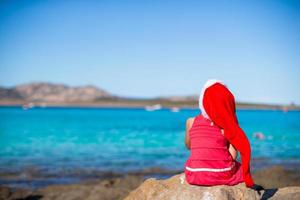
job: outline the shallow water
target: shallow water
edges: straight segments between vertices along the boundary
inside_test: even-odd
[[[168,108],[152,112],[148,112],[143,109],[99,108],[36,108],[24,110],[20,107],[0,107],[0,172],[3,174],[11,172],[38,171],[38,173],[53,174],[77,169],[109,171],[120,173],[152,167],[159,167],[169,169],[182,169],[183,165],[189,154],[183,145],[184,138],[185,120],[189,117],[199,114],[199,110],[182,110],[177,113],[171,112]],[[299,169],[300,157],[300,111],[291,111],[286,113],[278,111],[238,110],[238,116],[241,127],[245,130],[251,143],[254,167],[261,167],[274,164],[280,164]],[[258,140],[253,135],[259,131],[265,135],[265,140]]]

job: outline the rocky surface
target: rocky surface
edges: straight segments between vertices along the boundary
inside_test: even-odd
[[[24,199],[31,200],[41,199],[52,200],[73,200],[92,199],[107,200],[111,199],[115,200],[120,199],[124,199],[127,195],[127,200],[144,199],[201,199],[205,200],[224,199],[259,199],[263,197],[263,199],[295,199],[300,199],[300,177],[298,172],[285,169],[279,166],[274,166],[255,172],[253,177],[256,183],[264,186],[267,190],[263,193],[259,195],[254,191],[245,187],[243,183],[236,186],[217,186],[211,187],[191,186],[185,182],[183,174],[176,175],[166,180],[158,180],[153,178],[147,179],[144,183],[145,177],[153,177],[154,174],[160,174],[164,176],[179,173],[178,171],[169,171],[158,168],[152,168],[145,170],[135,172],[131,172],[131,174],[125,175],[92,171],[88,173],[83,171],[72,172],[70,175],[75,177],[82,176],[93,178],[85,180],[75,184],[62,184],[52,185],[35,189],[29,189],[13,188],[6,186],[0,186],[0,200]],[[47,178],[36,171],[29,170],[27,178],[30,185],[30,180],[36,179],[41,180]],[[7,181],[11,179],[16,181],[16,173],[4,176],[0,176],[0,178]],[[25,183],[23,178],[20,182]],[[64,172],[61,176],[65,176]]]
[[[242,183],[235,186],[216,186],[210,187],[194,186],[190,185],[186,182],[184,178],[184,174],[179,174],[165,180],[159,180],[152,178],[148,179],[140,186],[135,190],[130,193],[128,197],[125,198],[125,200],[146,200],[150,199],[171,200],[200,200],[198,199],[206,200],[238,200],[251,199],[255,200],[262,199],[271,199],[275,200],[284,199],[293,199],[297,200],[300,199],[300,187],[289,187],[277,189],[267,189],[259,195],[256,191],[245,187],[246,186]]]
[[[300,186],[300,178],[299,169],[298,171],[288,170],[284,168],[281,166],[274,166],[266,168],[265,168],[255,172],[253,175],[253,177],[256,183],[261,185],[265,187],[266,188],[281,188],[291,186]]]
[[[142,183],[143,179],[141,176],[127,176],[123,178],[113,178],[100,181],[92,181],[82,182],[78,184],[58,185],[54,185],[35,190],[18,189],[14,189],[4,186],[0,186],[0,200],[19,200],[23,199],[30,200],[38,200],[36,199],[50,200],[109,200],[113,199],[114,200],[124,199],[128,194],[132,190],[139,186]]]
[[[87,101],[94,101],[98,99],[105,98],[113,98],[114,96],[107,92],[102,89],[93,86],[71,87],[66,85],[60,84],[56,84],[46,83],[40,82],[42,83],[32,83],[19,85],[15,87],[11,88],[0,88],[0,99],[17,100],[23,100],[33,102],[37,101],[42,102],[73,102],[80,101],[78,102]]]

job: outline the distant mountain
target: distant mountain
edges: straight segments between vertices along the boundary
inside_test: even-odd
[[[0,100],[24,100],[28,101],[49,102],[75,102],[94,101],[100,99],[110,99],[116,97],[102,89],[90,85],[81,87],[72,87],[62,84],[56,84],[41,82],[39,83],[33,83],[18,85],[12,88],[0,88]]]
[[[0,87],[0,99],[9,99],[18,100],[22,100],[22,96],[13,88],[8,88]]]

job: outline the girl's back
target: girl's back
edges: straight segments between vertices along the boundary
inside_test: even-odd
[[[185,170],[186,179],[190,184],[201,185],[234,185],[243,182],[242,169],[240,163],[236,162],[232,157],[228,150],[229,143],[222,133],[222,130],[218,126],[214,125],[212,121],[203,117],[202,115],[198,115],[194,120],[193,124],[189,131],[191,153],[189,158],[186,163]]]

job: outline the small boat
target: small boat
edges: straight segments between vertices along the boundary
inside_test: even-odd
[[[177,107],[172,107],[171,110],[171,112],[179,112],[181,110]]]
[[[22,105],[23,110],[28,110],[29,108],[27,104],[23,104],[25,105]]]
[[[27,110],[34,107],[34,103],[30,102],[30,103],[23,104],[22,108],[24,109],[22,110]]]
[[[162,109],[162,106],[159,104],[154,104],[156,105],[146,106],[145,109],[147,111],[154,111]]]

